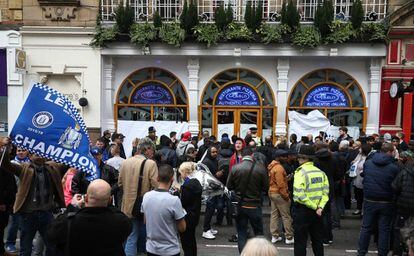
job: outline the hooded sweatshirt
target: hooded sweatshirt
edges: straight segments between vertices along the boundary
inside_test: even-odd
[[[178,143],[176,151],[177,157],[181,157],[179,156],[186,154],[186,152],[187,152],[189,148],[194,148],[194,145],[189,141],[184,141],[182,140]]]
[[[269,193],[275,194],[279,194],[281,195],[283,199],[288,200],[289,198],[288,184],[286,171],[279,161],[274,160],[269,164],[268,168],[269,174]]]
[[[363,173],[360,175],[364,177],[363,183],[364,189],[364,199],[374,201],[388,202],[392,202],[394,194],[391,184],[399,172],[399,169],[395,163],[396,162],[395,158],[389,155],[382,153],[375,153],[370,159],[366,160],[364,167]]]

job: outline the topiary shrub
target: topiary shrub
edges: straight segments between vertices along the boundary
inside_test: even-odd
[[[330,32],[330,26],[332,22],[334,19],[334,10],[333,5],[331,0],[324,0],[322,5],[319,4],[315,15],[315,19],[314,24],[318,29],[322,37],[326,37]]]
[[[290,0],[287,6],[285,11],[282,10],[282,14],[281,21],[282,19],[282,24],[285,24],[289,26],[292,32],[296,30],[297,29],[299,25],[300,17],[299,13],[295,5],[292,0]]]
[[[234,15],[233,9],[231,4],[229,3],[227,7],[226,12],[227,26],[231,23],[233,22],[234,18],[233,14]]]
[[[115,12],[116,19],[116,23],[118,27],[119,33],[129,33],[131,27],[134,22],[135,15],[134,13],[134,9],[130,6],[128,0],[125,7],[124,7],[122,2],[121,1]]]
[[[159,28],[162,27],[162,19],[158,11],[156,11],[153,17],[153,23],[155,28]]]
[[[252,8],[251,1],[248,1],[246,5],[244,17],[244,21],[246,26],[250,29],[252,26]]]
[[[226,28],[228,24],[227,16],[226,15],[226,11],[222,2],[219,7],[215,9],[214,18],[216,27],[221,31],[224,31]]]
[[[352,7],[351,19],[352,27],[357,30],[358,28],[359,30],[361,26],[364,18],[364,11],[363,9],[361,0],[355,0]]]
[[[196,2],[196,0],[190,0],[189,8],[188,12],[187,21],[186,19],[187,26],[186,33],[189,35],[193,34],[193,28],[199,24],[199,20]]]

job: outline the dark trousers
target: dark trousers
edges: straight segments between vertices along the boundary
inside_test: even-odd
[[[373,235],[375,228],[378,227],[378,256],[385,256],[388,254],[390,243],[390,239],[391,227],[393,215],[393,203],[388,203],[374,202],[365,200],[363,210],[364,211],[362,224],[360,233],[359,242],[358,256],[363,256],[367,253],[370,241],[371,235]]]
[[[187,227],[187,228],[184,233],[180,233],[180,238],[182,246],[182,248],[184,252],[184,256],[196,256],[197,254],[197,245],[195,233],[195,227]]]
[[[396,216],[394,223],[394,227],[393,246],[393,255],[397,255],[399,256],[403,255],[403,253],[406,247],[406,244],[402,241],[400,232],[406,221],[410,216],[411,215],[398,213]]]
[[[8,211],[0,211],[0,255],[3,255],[4,251],[5,253],[4,246],[4,231],[7,226],[9,217],[9,215]]]
[[[362,210],[363,200],[363,189],[360,189],[354,186],[354,190],[355,198],[357,202],[357,208],[358,210]]]
[[[49,244],[46,238],[46,233],[50,223],[53,221],[53,214],[48,211],[36,211],[32,213],[20,213],[19,220],[20,220],[21,236],[21,245],[20,256],[31,256],[32,250],[32,243],[36,233],[38,231],[43,239],[44,243],[46,247],[46,256],[51,256],[55,255],[55,251],[53,247]]]
[[[323,240],[323,225],[322,218],[317,215],[315,210],[310,209],[304,206],[299,204],[295,204],[294,229],[294,235],[295,239],[294,248],[294,256],[306,256],[306,249],[307,245],[308,235],[311,237],[312,245],[313,252],[315,256],[323,256],[324,252],[322,238]]]
[[[238,213],[236,219],[236,225],[238,237],[238,249],[240,253],[243,249],[247,241],[248,231],[248,222],[252,227],[254,236],[261,236],[264,234],[263,229],[263,220],[262,211],[261,207],[253,208],[245,208],[238,206]]]
[[[233,223],[232,222],[232,204],[230,199],[226,196],[221,196],[221,198],[219,200],[217,207],[217,215],[216,219],[217,224],[221,225],[223,222],[224,216],[226,216],[227,224]],[[224,209],[226,208],[226,213],[224,213]]]
[[[222,196],[213,196],[207,200],[205,212],[203,228],[203,232],[205,232],[211,229],[211,221],[216,209],[221,207],[222,209],[223,205],[222,200],[221,201]]]
[[[329,241],[333,241],[332,225],[331,216],[331,211],[330,202],[329,200],[327,204],[326,204],[322,214],[322,220],[324,232],[323,237],[323,241],[324,243],[328,243]]]

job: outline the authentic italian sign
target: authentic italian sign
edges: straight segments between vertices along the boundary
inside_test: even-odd
[[[216,100],[216,105],[237,106],[260,106],[259,98],[257,94],[253,89],[248,86],[241,84],[234,84],[228,86],[219,93]]]
[[[314,88],[308,92],[304,99],[303,106],[310,107],[349,107],[349,103],[348,98],[344,92],[336,86],[326,85],[322,85]]]
[[[156,84],[147,84],[140,87],[136,90],[131,99],[131,103],[136,104],[174,104],[173,99],[173,97],[168,89],[166,89],[163,85],[154,83]]]

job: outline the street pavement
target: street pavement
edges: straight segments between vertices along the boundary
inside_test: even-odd
[[[361,221],[359,217],[352,215],[352,211],[348,210],[345,215],[344,219],[341,220],[341,229],[333,230],[334,240],[332,246],[325,247],[325,255],[330,256],[357,255],[359,232]],[[232,235],[236,233],[235,225],[231,226],[213,226],[213,228],[218,230],[218,234],[214,240],[209,240],[202,238],[202,229],[204,218],[202,215],[200,221],[197,231],[197,237],[198,251],[200,256],[206,255],[229,256],[234,256],[238,255],[237,243],[229,242],[228,240]],[[280,255],[285,256],[294,255],[293,250],[293,245],[286,245],[284,241],[274,244],[278,249]],[[263,219],[264,223],[264,227],[265,237],[270,240],[271,238],[269,227],[269,219],[270,207],[264,207],[263,211],[264,215]],[[370,253],[366,255],[377,255],[376,249],[373,245],[373,239],[371,239]],[[308,244],[308,255],[313,255],[310,242]],[[216,221],[214,216],[212,222],[213,223]]]

